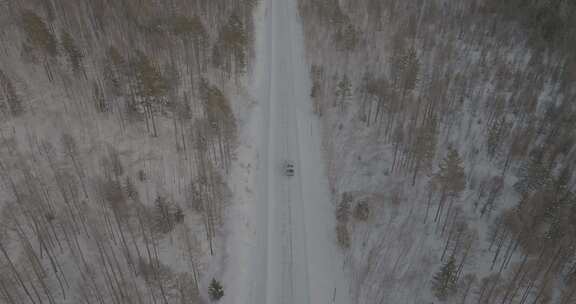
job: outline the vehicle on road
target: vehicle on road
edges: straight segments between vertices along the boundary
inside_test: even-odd
[[[284,175],[290,177],[294,176],[295,170],[294,164],[292,161],[286,160],[284,164]]]

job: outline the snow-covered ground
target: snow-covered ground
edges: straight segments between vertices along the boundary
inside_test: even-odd
[[[552,206],[555,199],[541,199],[542,195],[558,196],[558,183],[567,197],[574,194],[574,183],[573,172],[574,157],[573,124],[561,133],[560,112],[574,114],[573,88],[562,85],[572,76],[557,71],[566,69],[570,56],[550,40],[534,48],[539,32],[520,24],[495,7],[510,5],[504,1],[471,1],[319,0],[300,0],[300,11],[303,16],[307,55],[315,88],[309,91],[321,115],[323,138],[333,199],[339,204],[339,234],[341,243],[347,248],[346,268],[350,270],[351,297],[355,303],[573,303],[576,272],[572,239],[563,233],[572,229],[573,217],[568,221],[569,208]],[[464,178],[453,179],[466,182],[462,191],[446,209],[441,192],[434,188],[451,148],[458,152]],[[530,10],[550,13],[550,20],[559,20],[571,10],[547,7],[541,2],[542,7],[528,5],[513,14],[523,15]],[[457,283],[445,296],[439,282],[440,273],[449,273]],[[442,271],[452,258],[458,263],[457,271]],[[529,190],[521,189],[530,180],[546,185]],[[561,153],[554,147],[560,137],[568,148]],[[428,162],[425,170],[416,159],[425,153]],[[550,172],[538,168],[540,162],[549,165]],[[552,156],[534,161],[542,153]],[[564,258],[556,257],[569,246]],[[406,82],[413,86],[406,95]]]
[[[0,2],[1,41],[0,70],[0,247],[0,303],[208,303],[208,284],[214,278],[221,282],[225,261],[240,265],[246,264],[224,246],[225,236],[231,227],[222,223],[241,219],[243,204],[230,201],[228,180],[241,180],[244,171],[235,170],[229,177],[228,158],[256,155],[245,144],[237,148],[236,125],[244,129],[247,113],[254,101],[246,98],[243,73],[213,61],[212,50],[223,48],[225,33],[232,32],[245,38],[234,46],[234,58],[244,66],[253,63],[247,58],[238,59],[238,53],[251,53],[251,22],[252,2],[240,0],[212,1],[103,1],[95,0],[63,2],[21,0]],[[149,111],[143,111],[144,92],[151,87],[159,88]],[[207,131],[207,116],[216,121],[226,125],[226,135]],[[207,107],[215,98],[223,111],[214,116]],[[187,44],[191,37],[200,38],[202,46]],[[225,58],[232,57],[225,51],[216,54]],[[41,41],[49,41],[49,52]]]
[[[320,125],[313,113],[308,95],[310,87],[304,53],[302,32],[295,0],[264,0],[256,16],[256,64],[253,77],[253,91],[258,103],[241,136],[242,145],[238,153],[238,162],[232,174],[235,185],[233,188],[238,204],[230,209],[231,214],[230,233],[228,244],[229,260],[224,282],[229,287],[224,303],[349,303],[348,283],[343,268],[343,259],[336,245],[335,236],[334,208],[331,204],[321,148]],[[293,160],[296,166],[296,173],[294,177],[283,176],[282,163],[286,160]]]

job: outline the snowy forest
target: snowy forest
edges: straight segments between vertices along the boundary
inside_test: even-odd
[[[238,116],[250,103],[244,82],[253,60],[253,12],[257,0],[84,0],[72,1],[50,0],[7,0],[0,3],[0,303],[64,304],[69,303],[103,304],[150,303],[203,303],[214,297],[222,297],[224,291],[218,280],[223,258],[223,211],[230,203],[230,192],[227,181],[237,142]]]
[[[271,77],[275,86],[299,70],[280,73],[267,61],[254,73],[257,36],[270,59],[274,42],[299,35],[271,37],[280,27],[263,31],[273,17],[294,21],[267,6],[255,17],[256,8],[264,3],[280,4],[280,0],[2,0],[0,8],[0,303],[61,304],[180,304],[216,302],[227,294],[252,296],[260,290],[239,291],[225,282],[268,279],[281,289],[300,277],[294,267],[308,262],[288,260],[275,280],[265,258],[285,257],[272,245],[292,245],[298,238],[286,237],[287,243],[258,243],[258,236],[267,241],[275,227],[266,207],[256,211],[258,195],[282,186],[291,190],[287,177],[263,189],[253,172],[265,171],[270,156],[258,152],[262,125],[249,114],[271,115],[252,110],[271,101],[256,100],[250,77]],[[576,304],[576,85],[576,2],[570,0],[297,0],[304,33],[312,107],[322,127],[322,144],[333,209],[333,241],[343,255],[352,304],[410,303],[493,304]],[[243,278],[250,257],[263,273]],[[314,201],[294,202],[290,206],[310,206]],[[318,241],[304,239],[299,249]],[[296,164],[295,186],[302,168]],[[256,35],[255,27],[267,35]]]
[[[576,162],[576,52],[576,3],[569,0],[524,1],[474,0],[454,1],[434,0],[299,0],[312,85],[310,95],[323,125],[323,142],[335,211],[337,240],[346,257],[345,268],[350,277],[353,303],[432,303],[567,304],[576,302],[576,192],[573,173]]]

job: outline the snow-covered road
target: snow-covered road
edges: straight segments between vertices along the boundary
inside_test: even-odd
[[[293,304],[349,303],[348,285],[343,270],[342,259],[335,242],[334,213],[330,198],[321,150],[320,125],[312,111],[309,96],[310,89],[308,70],[305,61],[302,30],[297,9],[297,0],[262,0],[263,11],[257,23],[256,72],[255,90],[259,101],[258,152],[259,158],[256,187],[256,244],[253,248],[249,288],[248,303]],[[293,160],[296,166],[295,177],[284,177],[282,163],[286,160]]]

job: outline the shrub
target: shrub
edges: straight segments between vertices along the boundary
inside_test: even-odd
[[[220,282],[213,278],[211,282],[208,290],[210,298],[213,301],[217,301],[221,299],[224,295],[224,292],[223,287]]]
[[[355,207],[353,213],[353,215],[356,220],[365,221],[369,218],[370,212],[370,210],[367,202],[365,201],[358,203]]]

